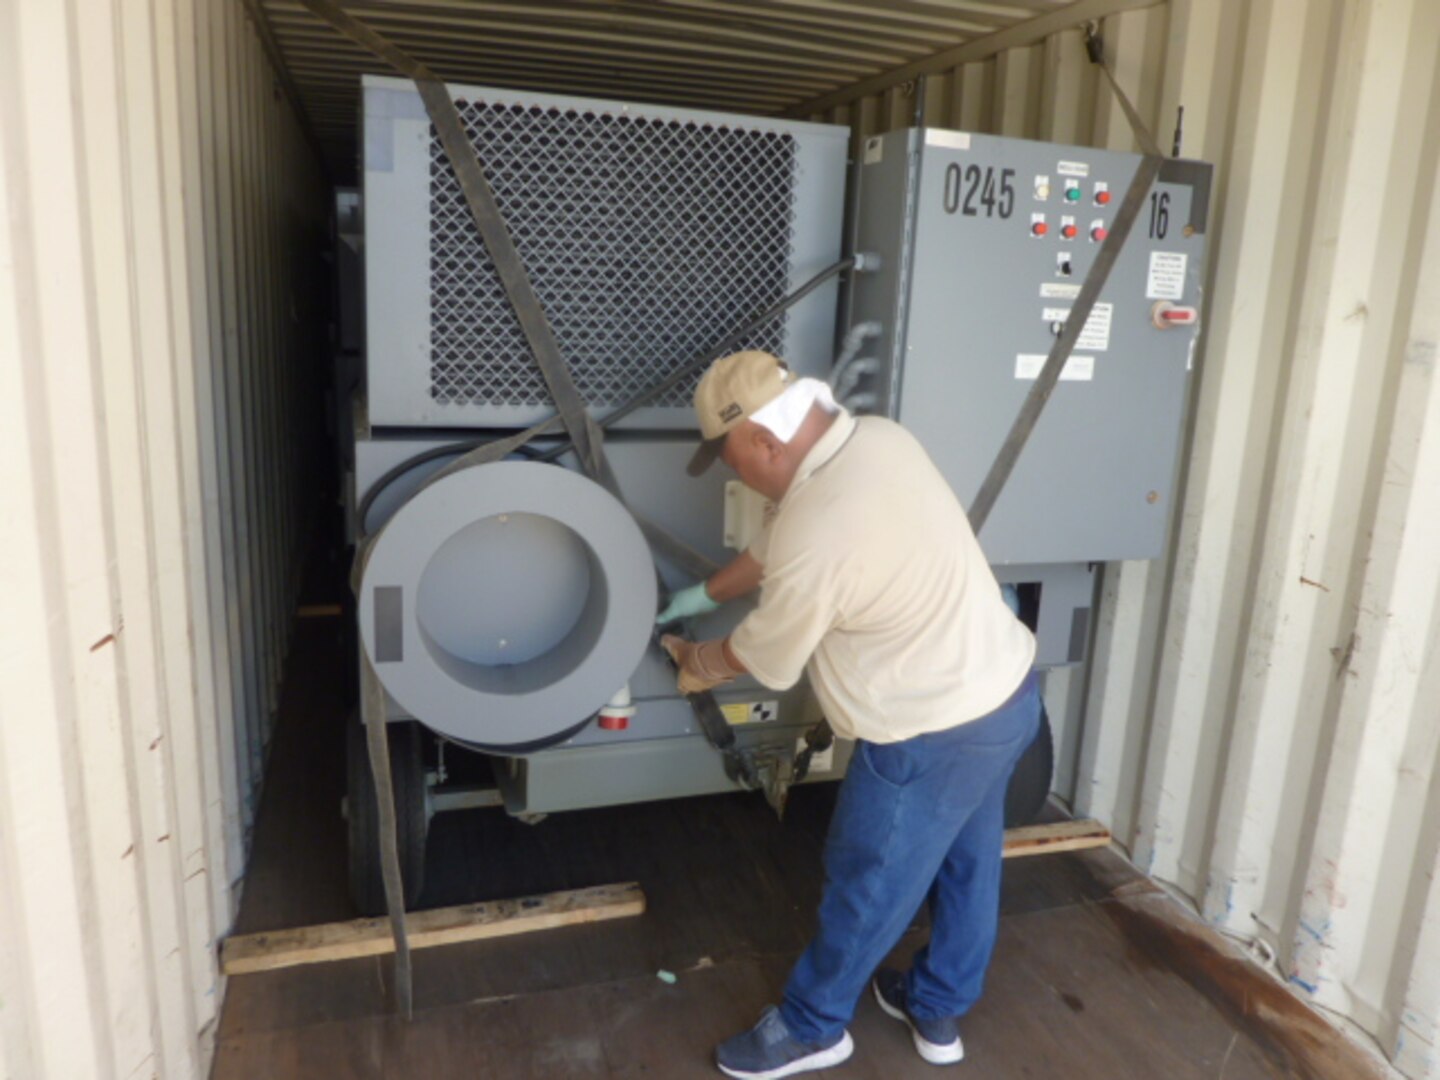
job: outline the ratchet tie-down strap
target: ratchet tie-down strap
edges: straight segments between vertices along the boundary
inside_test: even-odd
[[[471,213],[556,407],[557,415],[517,435],[484,444],[439,471],[426,485],[465,468],[502,459],[535,437],[565,432],[585,473],[625,503],[604,452],[602,429],[590,415],[576,387],[454,103],[442,80],[429,68],[329,0],[299,0],[310,11],[414,81],[463,192]],[[404,916],[403,880],[400,869],[383,688],[368,656],[362,653],[362,693],[367,724],[367,745],[378,805],[383,885],[395,946],[396,991],[401,1011],[408,1019],[413,1013],[412,969]],[[688,698],[705,736],[723,754],[727,775],[752,787],[756,782],[753,765],[737,748],[735,737],[712,694],[706,691]],[[653,546],[692,572],[707,574],[717,567],[637,515],[637,521]],[[351,576],[357,588],[375,538],[362,540]],[[656,570],[662,596],[666,589]]]

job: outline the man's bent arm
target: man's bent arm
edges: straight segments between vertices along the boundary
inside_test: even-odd
[[[759,587],[763,573],[763,565],[746,550],[706,580],[706,592],[715,603],[722,604],[749,594]]]
[[[748,670],[735,654],[731,646],[730,638],[728,636],[722,641],[723,653],[727,664],[739,674],[748,674]]]

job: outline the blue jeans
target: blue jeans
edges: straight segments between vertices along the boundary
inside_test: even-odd
[[[907,986],[907,1006],[915,1017],[933,1019],[963,1015],[979,998],[997,934],[1005,794],[1014,765],[1038,732],[1040,705],[1036,675],[1032,672],[1007,702],[984,718],[889,745],[858,741],[830,823],[824,858],[826,877],[817,933],[789,976],[779,1011],[793,1036],[810,1044],[828,1041],[843,1031],[871,974],[901,936],[927,896],[931,915],[930,942],[915,955]]]

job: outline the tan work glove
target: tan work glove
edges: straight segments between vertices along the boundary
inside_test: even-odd
[[[679,669],[677,685],[682,694],[689,695],[703,692],[731,681],[744,672],[733,667],[726,658],[723,639],[694,643],[674,635],[665,635],[659,640]]]

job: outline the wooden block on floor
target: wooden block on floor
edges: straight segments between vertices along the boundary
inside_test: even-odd
[[[1006,830],[1003,855],[1007,858],[1047,854],[1088,849],[1108,846],[1111,838],[1110,830],[1092,818],[1019,827]]]
[[[407,914],[409,947],[417,949],[639,915],[645,910],[645,898],[638,883],[630,882],[510,900],[491,901]],[[237,936],[226,939],[221,948],[221,970],[228,975],[258,972],[299,965],[392,953],[393,942],[388,918],[378,917],[315,926]]]
[[[297,609],[297,618],[318,618],[337,617],[342,614],[342,607],[339,603],[301,604]]]

